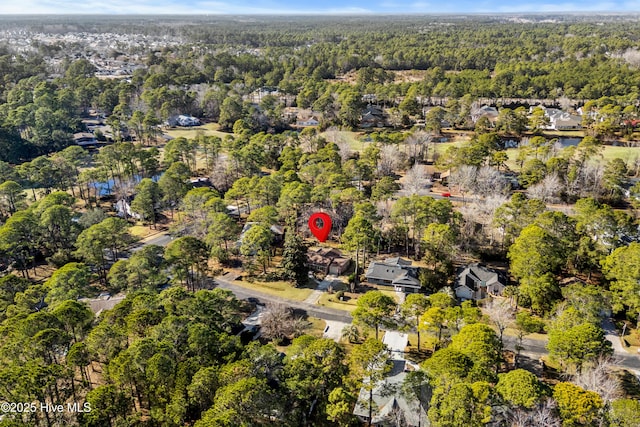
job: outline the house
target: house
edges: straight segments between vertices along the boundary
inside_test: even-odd
[[[411,399],[402,392],[402,385],[407,375],[407,362],[403,360],[392,359],[393,366],[388,376],[374,387],[372,397],[372,417],[370,425],[378,427],[394,427],[398,425],[410,427],[426,427],[431,426],[426,411],[433,391],[426,385],[421,399]],[[360,392],[359,397],[354,409],[354,414],[363,422],[369,422],[369,392],[363,387]]]
[[[191,184],[193,188],[209,188],[213,187],[208,177],[197,177],[195,178],[190,178],[190,184]]]
[[[307,253],[307,258],[309,269],[318,272],[325,274],[340,275],[344,273],[350,267],[351,259],[343,256],[339,250],[331,248],[318,248],[316,249],[309,249]]]
[[[83,132],[73,134],[74,143],[79,146],[83,147],[90,146],[94,146],[98,143],[95,136],[93,133]]]
[[[499,115],[497,108],[490,106],[484,105],[471,113],[471,117],[474,124],[482,117],[486,117],[491,123],[495,123]]]
[[[313,116],[305,118],[299,119],[296,122],[296,126],[302,127],[317,126],[318,126],[320,122],[319,122],[317,118]]]
[[[177,122],[179,126],[187,127],[194,126],[199,126],[201,123],[199,119],[195,117],[191,116],[183,115],[179,115],[177,119]]]
[[[201,123],[199,119],[195,117],[188,115],[178,115],[176,116],[172,116],[167,119],[166,124],[167,125],[172,127],[177,126],[186,127],[199,126]]]
[[[361,117],[360,126],[363,128],[378,127],[382,127],[386,125],[386,120],[383,112],[381,108],[377,106],[369,104],[362,112]]]
[[[411,266],[412,262],[398,257],[385,259],[383,262],[375,261],[370,263],[365,276],[368,282],[388,286],[393,286],[396,291],[402,291],[407,293],[418,292],[422,285],[418,279],[419,268]]]
[[[284,229],[281,225],[274,224],[269,227],[272,234],[273,239],[272,243],[277,244],[281,243],[284,239]],[[247,222],[243,227],[239,239],[236,243],[236,246],[239,248],[241,245],[244,238],[246,232],[252,228],[255,225],[260,224],[257,222]],[[229,209],[229,206],[226,207]]]
[[[139,220],[143,217],[137,213],[132,210],[130,205],[127,200],[121,199],[114,204],[114,209],[116,210],[117,216],[124,218],[130,217],[135,219]]]
[[[580,116],[568,114],[562,114],[564,115],[557,116],[550,119],[550,127],[555,130],[577,130],[582,129],[582,119]]]
[[[543,110],[545,115],[549,119],[548,125],[544,128],[551,130],[577,130],[582,129],[582,117],[579,115],[571,114],[558,108],[549,108],[542,105],[530,108],[531,113],[534,109],[538,108]]]
[[[459,270],[456,282],[454,289],[457,297],[462,300],[480,300],[492,295],[501,295],[506,285],[506,281],[503,275],[495,271],[477,264],[471,264]]]

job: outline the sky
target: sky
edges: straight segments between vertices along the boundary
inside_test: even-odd
[[[0,15],[13,14],[193,14],[197,15],[210,14],[274,14],[278,15],[293,14],[384,14],[497,13],[554,12],[640,12],[640,0],[479,0],[332,0],[304,2],[297,0],[17,0],[0,0]]]

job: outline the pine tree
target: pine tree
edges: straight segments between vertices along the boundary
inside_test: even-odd
[[[309,269],[308,268],[306,253],[308,248],[301,236],[291,229],[290,229],[285,238],[282,262],[281,265],[284,271],[284,275],[287,280],[294,281],[298,285],[306,283]]]

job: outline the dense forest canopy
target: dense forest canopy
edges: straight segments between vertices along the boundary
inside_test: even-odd
[[[4,161],[17,162],[67,146],[73,133],[84,130],[77,118],[92,108],[110,116],[114,111],[123,123],[136,109],[161,121],[174,114],[187,113],[220,121],[228,130],[238,118],[237,106],[224,98],[238,99],[261,87],[273,87],[290,96],[294,105],[323,112],[330,123],[353,126],[363,95],[370,94],[385,107],[399,106],[402,117],[416,113],[418,107],[400,103],[407,95],[425,105],[433,98],[448,99],[470,96],[498,103],[505,99],[545,99],[554,102],[566,98],[575,109],[590,100],[608,97],[623,108],[636,103],[640,79],[640,24],[626,15],[602,17],[580,15],[559,17],[536,15],[523,17],[509,16],[369,17],[300,17],[296,18],[254,17],[56,17],[45,23],[35,17],[0,18],[0,29],[7,39],[0,51],[0,69],[4,78],[0,85],[0,118],[3,126],[0,144],[11,141],[1,152]],[[93,75],[116,61],[126,62],[130,79],[100,79]],[[45,143],[44,134],[53,136]]]

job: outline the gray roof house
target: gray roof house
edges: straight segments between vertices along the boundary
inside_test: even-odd
[[[421,284],[418,278],[418,274],[419,268],[410,266],[413,262],[397,257],[387,259],[382,262],[374,261],[370,263],[365,275],[368,282],[382,285],[393,286],[398,291],[403,291],[407,293],[416,292],[421,288]]]
[[[457,276],[457,280],[454,288],[457,297],[462,300],[479,300],[491,295],[501,295],[506,285],[506,280],[501,274],[478,264],[472,264],[460,269]]]
[[[426,386],[422,400],[409,400],[401,391],[402,385],[407,375],[405,360],[392,360],[393,368],[387,377],[373,388],[373,405],[371,425],[378,427],[394,427],[400,425],[410,427],[429,427],[430,423],[426,412],[431,396],[431,390]],[[358,400],[354,409],[354,414],[364,422],[368,422],[369,414],[369,392],[363,387],[360,392]]]

